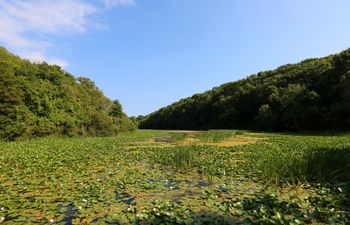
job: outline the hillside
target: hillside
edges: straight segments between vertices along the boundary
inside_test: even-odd
[[[146,116],[140,124],[140,128],[163,129],[196,129],[235,128],[281,130],[318,130],[331,129],[348,130],[350,125],[350,49],[337,54],[317,59],[309,59],[296,64],[287,64],[274,70],[262,72],[234,82],[228,83],[201,94],[196,94],[191,97],[183,99]]]
[[[5,49],[0,47],[0,139],[11,140],[50,135],[54,134],[71,136],[80,135],[103,136],[115,134],[120,131],[134,129],[135,125],[122,111],[121,106],[118,101],[112,101],[106,97],[95,85],[91,80],[81,77],[77,78],[64,71],[58,66],[52,66],[45,63],[35,64],[11,54]]]

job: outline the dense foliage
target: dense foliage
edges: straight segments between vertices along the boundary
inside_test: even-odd
[[[334,129],[348,129],[350,124],[350,49],[339,54],[317,59],[309,59],[296,64],[288,64],[271,71],[261,72],[238,81],[222,85],[204,93],[194,95],[159,110],[147,116],[140,124],[140,128],[173,129],[199,129],[222,128],[268,129],[275,130],[311,130]]]
[[[116,101],[113,102],[105,96],[94,84],[91,80],[82,77],[76,78],[63,70],[58,66],[52,66],[45,63],[35,64],[29,62],[11,54],[5,49],[0,47],[0,139],[11,140],[36,136],[44,136],[53,134],[74,135],[112,135],[119,131],[133,129],[134,125],[122,111],[120,103]]]

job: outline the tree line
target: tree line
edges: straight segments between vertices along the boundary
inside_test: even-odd
[[[308,59],[296,64],[288,64],[273,70],[258,73],[237,81],[224,84],[204,93],[196,94],[191,97],[183,99],[148,115],[141,120],[139,128],[158,129],[225,129],[229,128],[296,131],[307,130],[349,130],[350,124],[350,48],[340,53],[323,58]]]
[[[0,139],[7,140],[23,139],[57,134],[71,136],[82,135],[101,136],[112,135],[122,131],[131,130],[136,128],[136,124],[128,118],[122,110],[122,107],[118,100],[113,101],[109,99],[95,86],[94,82],[87,78],[81,77],[76,77],[66,72],[56,65],[49,65],[46,63],[32,63],[10,53],[4,48],[0,47]]]

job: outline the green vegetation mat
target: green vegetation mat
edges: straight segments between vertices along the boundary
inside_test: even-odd
[[[350,219],[350,135],[315,135],[252,133],[245,131],[179,132],[142,130],[106,138],[43,138],[20,142],[0,142],[0,224],[177,224],[350,224]]]

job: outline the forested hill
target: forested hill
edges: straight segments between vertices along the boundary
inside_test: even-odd
[[[134,129],[135,125],[122,111],[121,106],[117,100],[113,102],[105,96],[94,84],[91,80],[81,77],[77,78],[64,71],[58,66],[52,66],[45,63],[35,64],[11,54],[4,48],[0,47],[0,139],[11,140],[55,134],[72,136],[79,135],[87,135],[98,136],[113,135],[120,131]]]
[[[317,59],[309,59],[296,64],[290,64],[282,66],[274,70],[259,73],[235,82],[228,83],[201,94],[197,94],[161,109],[147,116],[140,124],[140,128],[171,129],[194,129],[235,128],[281,130],[301,130],[350,129],[350,49],[337,54]]]

